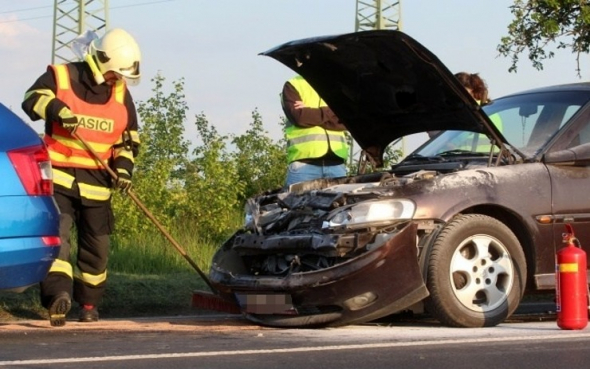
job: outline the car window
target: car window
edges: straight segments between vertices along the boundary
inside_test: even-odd
[[[505,124],[505,128],[502,133],[511,144],[521,149],[526,146],[530,139],[533,128],[538,121],[541,109],[537,106],[530,106],[526,107],[518,106],[511,107],[494,114],[500,116]]]
[[[568,107],[561,125],[563,126],[563,124],[569,120],[573,115],[573,114],[577,112],[580,107],[579,105],[573,105],[569,107]]]
[[[440,135],[414,153],[426,157],[437,156],[443,153],[450,152],[460,153],[463,152],[488,153],[491,148],[489,139],[487,136],[473,132],[467,131],[447,130]]]
[[[590,143],[590,120],[588,119],[587,114],[582,117],[574,127],[572,127],[571,131],[567,138],[570,138],[569,142],[567,142],[562,148],[569,148],[584,144]]]
[[[558,131],[566,126],[571,119],[590,99],[590,91],[562,91],[558,92],[541,92],[510,96],[496,100],[482,109],[489,116],[491,121],[506,139],[509,144],[515,147],[528,156],[533,156],[543,149],[550,139],[554,137]],[[492,148],[497,152],[497,147],[493,146],[486,135],[467,131],[449,131],[444,132],[418,149],[415,154],[429,157],[450,151],[456,153],[469,152],[479,154],[489,153]],[[580,132],[579,140],[590,143],[590,127]]]
[[[561,91],[557,93],[551,92],[534,93],[503,98],[496,101],[488,106],[484,107],[485,112],[492,115],[496,114],[501,117],[503,124],[503,129],[502,133],[509,143],[527,155],[531,156],[539,152],[556,133],[567,124],[574,115],[590,98],[587,91]]]

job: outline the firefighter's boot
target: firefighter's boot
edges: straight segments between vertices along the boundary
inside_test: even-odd
[[[48,313],[51,326],[57,327],[66,325],[66,316],[69,311],[71,307],[71,298],[67,292],[60,292],[53,297],[50,302],[48,306]]]
[[[80,310],[79,321],[82,322],[97,322],[99,318],[99,316],[97,308],[93,305],[83,305],[82,309]]]

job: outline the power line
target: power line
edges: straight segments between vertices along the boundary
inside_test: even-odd
[[[125,5],[118,6],[116,7],[111,7],[111,9],[124,8],[133,7],[137,6],[150,5],[154,4],[168,2],[175,1],[177,0],[161,0],[157,1],[147,2],[137,4]]]
[[[152,5],[160,3],[171,2],[177,0],[160,0],[156,1],[146,2],[136,4],[122,5],[114,7],[110,7],[110,9],[117,9],[133,7],[149,5]],[[28,18],[9,20],[0,21],[0,24],[6,23],[19,22],[44,18],[49,18],[53,15],[48,15],[46,16],[41,16]],[[0,12],[0,14],[5,14],[10,13],[21,12],[46,8],[50,8],[53,6],[43,6],[39,7],[23,9],[10,11],[6,11]]]
[[[39,6],[41,7],[28,8],[24,9],[20,9],[8,11],[4,11],[0,12],[0,14],[11,13],[22,12],[41,9],[47,8],[51,8],[53,6]]]
[[[12,20],[0,21],[0,24],[16,22],[21,22],[29,20],[33,20],[37,19],[53,17],[51,16],[40,16],[38,17],[27,18],[21,19],[16,19]]]

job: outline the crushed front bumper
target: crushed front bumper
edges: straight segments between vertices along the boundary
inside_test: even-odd
[[[256,276],[248,274],[241,265],[240,256],[229,247],[222,247],[214,256],[210,274],[211,283],[227,298],[235,299],[248,319],[262,325],[277,327],[304,327],[337,326],[371,321],[405,309],[427,297],[428,293],[417,261],[416,236],[416,225],[410,222],[406,227],[389,239],[382,245],[364,253],[357,257],[331,267],[315,271],[290,274],[284,277],[270,276]]]

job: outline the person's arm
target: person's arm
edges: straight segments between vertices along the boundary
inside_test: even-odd
[[[130,180],[132,176],[134,167],[134,158],[138,155],[140,143],[138,131],[138,122],[136,108],[129,91],[126,91],[125,100],[125,104],[128,114],[128,122],[127,127],[119,141],[114,145],[113,166],[114,170],[117,172],[118,176]]]
[[[68,105],[56,98],[55,94],[57,90],[55,78],[52,69],[48,68],[46,72],[39,77],[27,91],[21,106],[24,112],[28,115],[31,120],[35,121],[41,119],[45,120],[45,131],[49,132],[51,126],[51,122],[59,120],[59,114],[62,109]]]
[[[320,107],[307,107],[303,105],[300,95],[292,85],[288,82],[283,86],[282,97],[282,102],[283,110],[289,120],[294,124],[303,128],[307,128],[317,126],[330,130],[339,131],[343,131],[347,129],[339,120],[333,111],[328,106]]]

